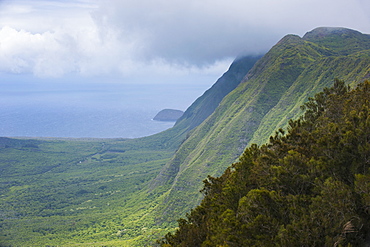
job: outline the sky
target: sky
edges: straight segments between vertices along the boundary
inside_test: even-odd
[[[265,53],[286,34],[296,34],[300,36],[317,27],[326,26],[351,28],[370,35],[370,1],[366,0],[208,0],[44,0],[0,0],[0,80],[37,80],[47,83],[54,80],[66,80],[72,78],[88,82],[99,80],[107,80],[122,83],[198,83],[220,77],[236,57],[242,55],[253,55]]]

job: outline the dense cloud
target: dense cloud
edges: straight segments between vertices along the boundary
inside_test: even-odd
[[[134,75],[142,73],[176,74],[197,73],[221,73],[232,59],[240,54],[258,54],[266,51],[283,36],[288,33],[294,33],[300,35],[318,26],[341,26],[355,29],[370,34],[370,20],[367,11],[370,7],[369,1],[365,0],[284,0],[280,1],[270,0],[237,0],[233,1],[219,0],[107,0],[53,1],[39,0],[32,1],[12,0],[2,0],[0,4],[0,71],[14,73],[30,73],[42,77],[57,77],[72,72],[87,75],[95,75],[111,73],[118,73],[124,75]]]
[[[143,58],[155,59],[159,57],[171,62],[182,62],[200,65],[228,57],[235,57],[242,52],[249,53],[257,53],[265,52],[283,36],[288,33],[296,33],[302,35],[307,31],[318,26],[353,26],[357,28],[368,28],[369,21],[364,2],[343,0],[306,0],[302,1],[290,0],[277,1],[273,0],[237,0],[233,1],[217,0],[176,0],[172,1],[162,0],[153,1],[143,0],[129,0],[123,1],[105,0],[99,2],[99,8],[96,12],[97,23],[103,23],[103,26],[114,27],[119,31],[121,40],[128,40],[138,44],[137,48]]]

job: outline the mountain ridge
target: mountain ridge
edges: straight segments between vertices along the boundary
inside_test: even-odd
[[[178,221],[179,227],[174,234],[168,233],[160,243],[163,247],[176,246],[368,246],[370,237],[369,232],[370,227],[368,207],[370,190],[368,185],[370,180],[369,165],[370,111],[370,81],[365,81],[352,90],[343,81],[335,80],[333,87],[327,88],[313,97],[304,105],[305,111],[304,115],[298,119],[289,121],[289,127],[285,131],[281,129],[263,146],[252,145],[246,149],[238,161],[233,164],[219,177],[209,177],[205,180],[202,192],[205,196],[200,205],[190,211],[185,218]]]
[[[184,142],[190,134],[188,133],[199,125],[214,112],[214,111],[219,105],[223,98],[229,93],[237,87],[237,86],[259,58],[259,56],[241,56],[234,60],[227,71],[219,78],[213,86],[209,89],[192,104],[176,122],[173,128],[162,133],[158,134],[159,135],[169,132],[182,132],[181,141]],[[161,186],[168,182],[169,177],[177,171],[175,167],[174,170],[166,172],[162,172],[158,174],[157,179],[153,180],[149,187],[152,189],[156,187]]]
[[[307,35],[305,39],[295,35],[288,35],[283,38],[251,68],[240,84],[223,99],[215,111],[206,120],[190,133],[189,137],[183,142],[170,162],[163,167],[160,174],[167,174],[167,182],[171,185],[163,204],[158,211],[158,219],[171,218],[167,220],[173,220],[172,215],[180,215],[175,212],[183,212],[200,202],[202,197],[198,192],[202,185],[196,182],[204,179],[207,175],[216,176],[221,174],[226,167],[237,159],[246,146],[250,145],[251,141],[262,144],[281,127],[285,127],[290,119],[301,114],[300,107],[307,99],[327,86],[331,85],[336,77],[346,80],[351,84],[362,81],[370,75],[369,58],[370,53],[366,49],[370,43],[370,36],[356,32],[342,31],[338,33],[336,28],[331,29],[325,37],[314,38],[309,35],[322,32],[320,28]],[[346,47],[341,41],[355,40],[362,45]],[[277,109],[287,108],[280,114]],[[186,200],[189,197],[198,199],[192,201]],[[157,176],[154,181],[158,179],[164,179]],[[349,36],[342,36],[350,32]],[[294,99],[299,99],[296,103]]]
[[[210,89],[206,90],[204,94],[195,101],[185,112],[183,116],[177,121],[176,125],[188,125],[187,130],[192,130],[200,124],[216,109],[218,105],[225,96],[234,89],[238,86],[242,79],[255,63],[261,56],[240,56],[234,60],[227,71],[212,85]]]

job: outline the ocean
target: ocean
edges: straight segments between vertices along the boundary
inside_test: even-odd
[[[0,136],[7,137],[60,137],[83,138],[135,138],[147,136],[163,131],[173,126],[175,122],[163,122],[151,120],[159,111],[166,108],[177,109],[185,111],[188,106],[207,89],[205,85],[170,84],[134,84],[100,83],[84,84],[68,83],[42,84],[7,83],[1,82],[0,87]]]

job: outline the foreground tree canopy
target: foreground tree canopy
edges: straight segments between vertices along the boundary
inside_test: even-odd
[[[179,229],[174,233],[169,233],[160,242],[161,246],[354,246],[360,246],[370,241],[370,127],[370,82],[366,81],[353,90],[337,79],[332,88],[327,88],[310,100],[303,106],[305,113],[300,119],[290,122],[287,132],[281,129],[271,138],[269,143],[260,147],[253,145],[245,150],[239,161],[228,168],[221,177],[209,177],[204,182],[203,194],[204,198],[200,205],[187,214],[187,219],[179,219]]]

